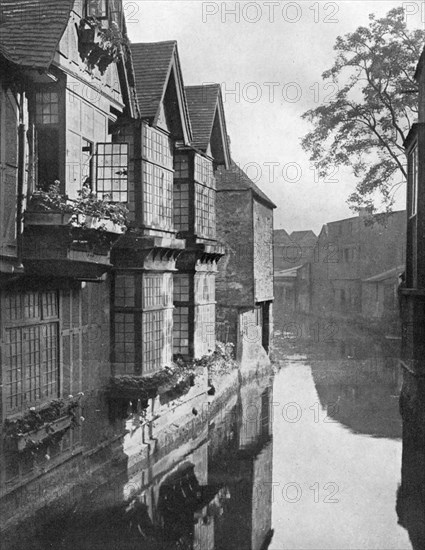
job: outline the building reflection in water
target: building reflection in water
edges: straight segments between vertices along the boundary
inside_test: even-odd
[[[273,534],[271,525],[272,485],[272,431],[270,410],[272,399],[272,387],[270,378],[260,381],[256,379],[241,387],[232,408],[219,412],[210,424],[209,472],[210,483],[226,486],[228,498],[223,504],[223,513],[215,520],[215,550],[264,550],[269,547]]]
[[[146,456],[142,462],[144,467],[137,469],[135,457],[129,457],[127,474],[90,492],[90,487],[76,508],[55,517],[49,525],[40,526],[41,537],[33,545],[37,550],[43,548],[91,550],[121,550],[141,548],[148,550],[262,550],[268,549],[273,533],[271,526],[272,480],[272,431],[270,410],[272,398],[272,378],[270,372],[251,380],[241,381],[238,390],[205,419],[201,419],[183,443],[176,435],[173,444],[157,445],[154,453]],[[136,448],[134,441],[140,434],[134,425],[123,447],[127,453]]]
[[[406,371],[404,375],[403,389],[400,401],[400,408],[403,419],[403,442],[401,483],[397,495],[397,511],[399,523],[407,530],[414,550],[423,550],[425,546],[425,380],[421,378],[415,378]]]
[[[313,335],[306,342],[306,349],[320,403],[327,414],[327,421],[336,421],[350,429],[354,433],[387,438],[398,439],[402,437],[402,427],[398,401],[402,384],[402,373],[399,364],[399,341],[358,332],[341,324],[335,326],[329,322],[321,322],[323,339],[317,340],[317,321],[310,327],[307,321],[300,331],[304,335]]]

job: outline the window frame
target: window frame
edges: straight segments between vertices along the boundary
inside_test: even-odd
[[[3,403],[2,408],[3,418],[13,419],[19,417],[31,407],[39,408],[55,399],[59,398],[61,391],[61,358],[60,347],[61,343],[60,334],[61,327],[60,318],[60,294],[58,290],[37,290],[29,289],[25,292],[11,291],[10,295],[14,295],[16,300],[20,300],[19,310],[22,311],[22,315],[13,319],[7,317],[6,308],[8,296],[7,291],[1,295],[2,317],[2,337],[3,341],[2,364],[3,382],[2,399]],[[11,398],[7,391],[10,385],[7,380],[11,374],[10,361],[12,346],[18,346],[19,342],[9,342],[7,335],[12,331],[20,331],[21,337],[21,361],[16,370],[21,371],[20,386],[20,406],[11,408],[7,405]],[[39,329],[38,345],[39,364],[26,365],[25,361],[24,334],[29,331]],[[49,359],[48,351],[56,353],[56,381],[53,390],[53,394],[44,395],[47,363]],[[40,398],[28,401],[25,399],[26,395],[32,388],[28,388],[27,384],[31,377],[26,376],[26,370],[34,370],[38,365],[40,384],[36,391],[40,392]],[[28,294],[36,297],[38,315],[30,316],[26,315],[27,307],[25,299]],[[45,299],[48,293],[54,293],[56,311],[54,315],[48,314]],[[50,348],[46,346],[49,336],[48,330],[50,326],[55,326],[55,346]]]
[[[60,123],[65,107],[64,103],[65,99],[61,84],[58,82],[54,84],[49,84],[39,85],[35,87],[30,96],[30,120],[33,122],[35,131],[35,147],[34,151],[35,155],[35,184],[36,188],[45,188],[54,183],[55,180],[64,181],[63,172],[63,168],[61,165],[61,159],[64,146],[64,136],[65,129]],[[53,122],[46,122],[39,120],[37,111],[39,103],[37,96],[44,93],[57,94],[57,120]],[[57,146],[54,162],[57,167],[57,177],[42,182],[40,178],[40,173],[43,172],[49,173],[51,171],[50,167],[54,161],[49,162],[49,158],[40,159],[40,142],[45,140],[42,135],[48,134]],[[40,161],[48,165],[44,170],[40,170]]]
[[[92,186],[92,190],[100,198],[108,202],[115,203],[127,204],[129,200],[129,144],[126,142],[121,143],[109,142],[95,142],[95,177]],[[125,186],[116,191],[113,186],[114,181],[118,181],[118,178],[114,178],[112,172],[114,168],[119,168],[122,173],[116,172],[115,175],[125,176]],[[125,164],[120,163],[116,167],[113,163],[112,157],[125,157]],[[106,182],[111,182],[110,190],[99,189],[99,181]],[[98,152],[102,148],[110,147],[112,150],[110,154]],[[125,200],[114,200],[114,193],[125,196]],[[114,147],[125,149],[125,153],[121,152],[117,154],[113,152]],[[111,157],[109,166],[105,161],[103,165],[100,165],[100,159],[105,159]],[[106,171],[111,168],[111,178],[105,177]],[[100,178],[99,174],[102,169],[104,177]],[[111,194],[111,198],[109,201],[106,197]]]
[[[84,5],[84,17],[88,18],[89,17],[94,17],[100,21],[104,21],[105,20],[109,21],[110,12],[109,7],[109,0],[85,0]],[[90,5],[95,3],[99,6],[100,5],[104,5],[104,15],[95,14],[90,11]]]

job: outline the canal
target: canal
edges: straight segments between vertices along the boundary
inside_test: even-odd
[[[232,390],[222,400],[215,398],[199,410],[202,417],[185,443],[153,453],[143,467],[130,469],[106,484],[93,484],[72,508],[60,507],[46,519],[36,518],[37,527],[27,537],[23,527],[19,545],[11,541],[5,548],[104,550],[142,549],[147,550],[344,550],[359,549],[402,550],[423,548],[424,518],[424,500],[415,484],[416,474],[410,475],[408,449],[402,457],[402,425],[398,407],[403,377],[396,359],[398,342],[340,323],[301,318],[282,319],[275,321],[274,366],[240,374]],[[402,458],[409,482],[407,491],[401,491]],[[128,448],[133,433],[131,428],[123,449]]]

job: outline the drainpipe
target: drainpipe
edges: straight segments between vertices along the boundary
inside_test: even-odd
[[[26,133],[24,121],[24,94],[22,90],[20,95],[19,116],[18,141],[18,157],[17,202],[16,225],[17,223],[17,243],[18,259],[21,263],[22,257],[22,230],[23,200],[25,165],[25,141]]]

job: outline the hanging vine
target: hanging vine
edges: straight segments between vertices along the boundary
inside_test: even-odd
[[[101,22],[95,17],[90,16],[81,20],[79,28],[79,52],[81,57],[91,71],[97,66],[102,76],[110,64],[118,61],[123,46],[128,44],[128,40],[123,34],[116,23],[112,21],[106,29],[102,28]]]

